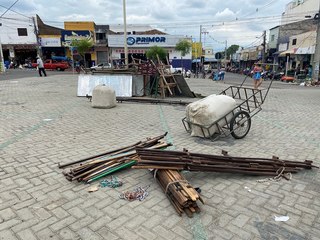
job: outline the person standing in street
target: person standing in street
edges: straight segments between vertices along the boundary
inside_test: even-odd
[[[46,75],[47,77],[46,72],[44,66],[44,64],[41,58],[39,57],[37,57],[37,64],[38,68],[39,76],[42,77],[42,72],[46,78]]]
[[[253,70],[254,85],[254,89],[259,89],[257,88],[261,85],[262,81],[261,77],[262,69],[260,64],[256,64]]]

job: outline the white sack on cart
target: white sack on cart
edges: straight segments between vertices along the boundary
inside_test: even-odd
[[[209,126],[220,118],[227,115],[227,120],[229,123],[233,115],[232,116],[232,111],[236,106],[236,101],[232,97],[225,95],[217,95],[213,94],[206,97],[190,104],[186,108],[186,119],[192,123],[198,124],[202,126]],[[204,130],[204,134],[199,126],[194,126],[196,125],[191,124],[191,136],[209,137],[218,131],[217,127],[218,126],[214,125],[209,129],[210,135],[207,130]],[[226,125],[228,123],[223,119],[218,123],[221,127]]]

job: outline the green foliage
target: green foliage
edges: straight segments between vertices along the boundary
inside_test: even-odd
[[[150,48],[146,53],[147,58],[156,62],[157,62],[157,56],[158,56],[160,60],[165,62],[166,60],[167,55],[167,51],[163,48],[158,46],[154,46]]]
[[[74,40],[71,42],[71,46],[76,47],[79,54],[83,57],[85,53],[87,53],[93,46],[93,45],[92,41],[89,41],[85,39],[80,39],[82,40]]]
[[[231,45],[227,50],[227,54],[228,58],[235,53],[236,53],[239,48],[239,45]]]
[[[175,49],[176,50],[181,52],[181,56],[184,56],[190,52],[192,46],[191,42],[190,42],[187,40],[181,40],[176,44]]]

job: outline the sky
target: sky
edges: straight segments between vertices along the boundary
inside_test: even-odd
[[[192,37],[193,41],[199,41],[200,37],[200,27],[202,30],[201,38],[203,45],[207,48],[211,48],[215,51],[223,50],[227,41],[227,46],[235,44],[245,47],[256,46],[262,43],[262,34],[264,30],[267,30],[280,24],[281,14],[285,11],[285,6],[290,0],[181,0],[126,0],[126,18],[127,24],[149,24],[158,29],[170,34],[182,35]],[[28,16],[38,14],[45,23],[54,26],[63,28],[63,21],[93,21],[97,24],[123,24],[123,0],[14,0],[0,0],[0,16],[14,3],[16,4],[10,9],[18,13],[23,14]],[[5,14],[13,13],[11,10]]]

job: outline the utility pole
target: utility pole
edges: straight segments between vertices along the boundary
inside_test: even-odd
[[[125,63],[127,69],[128,66],[128,54],[127,37],[127,33],[126,16],[126,0],[123,0],[123,12],[124,28],[124,47]]]
[[[319,6],[319,10],[317,14],[315,15],[315,19],[317,22],[317,30],[316,35],[317,33],[315,49],[314,60],[312,76],[312,78],[314,81],[318,81],[319,71],[320,53],[320,3]]]
[[[265,57],[266,43],[266,31],[263,31],[263,44],[262,59],[262,63],[265,63]]]
[[[200,25],[200,36],[199,41],[201,45],[202,39],[202,25]]]
[[[42,58],[42,53],[41,44],[39,40],[40,40],[39,38],[39,34],[37,24],[36,25],[35,17],[32,17],[32,19],[34,27],[34,32],[36,37],[37,45],[37,55]]]
[[[5,72],[5,68],[4,61],[3,52],[1,40],[1,33],[0,35],[0,73]],[[0,23],[0,27],[2,27],[2,23]]]
[[[225,59],[224,63],[225,67],[226,68],[227,63],[226,65],[227,59],[227,39],[225,42]]]

